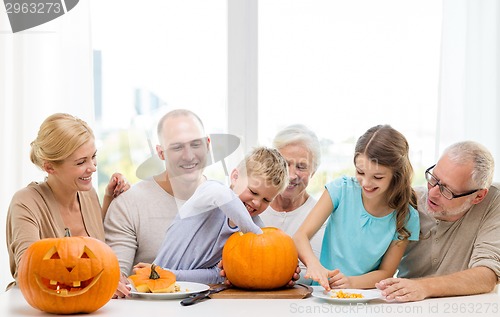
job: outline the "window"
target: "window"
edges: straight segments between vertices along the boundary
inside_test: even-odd
[[[98,155],[100,193],[107,183],[111,174],[117,171],[124,173],[132,183],[138,182],[135,172],[142,162],[155,154],[154,147],[157,143],[156,124],[161,115],[174,108],[187,108],[197,113],[204,122],[207,133],[220,133],[226,131],[225,111],[226,105],[227,51],[226,28],[227,21],[226,1],[189,0],[185,1],[147,0],[132,2],[116,0],[91,1],[92,40],[94,51],[94,82],[97,134],[100,139]],[[213,173],[221,173],[220,167]]]
[[[362,0],[344,1],[322,0],[268,0],[258,2],[257,20],[258,30],[258,63],[249,67],[258,67],[257,90],[258,110],[246,109],[247,105],[235,105],[240,117],[253,111],[258,112],[257,125],[248,124],[259,144],[269,145],[278,130],[289,124],[302,123],[312,128],[320,137],[323,147],[322,164],[309,189],[319,193],[324,183],[342,174],[353,174],[352,156],[355,140],[372,125],[389,124],[403,133],[409,140],[416,185],[425,183],[423,170],[434,160],[433,145],[435,141],[438,93],[441,22],[441,3],[436,1]],[[244,1],[229,3],[240,7],[233,11],[226,1],[183,1],[145,0],[138,4],[114,0],[91,2],[92,35],[95,51],[96,114],[101,142],[99,157],[101,187],[114,171],[123,171],[132,182],[136,182],[135,169],[153,153],[147,141],[156,144],[155,124],[160,115],[173,108],[186,107],[198,113],[205,123],[207,133],[226,133],[228,121],[235,122],[227,115],[228,45],[227,26],[228,14],[250,14]],[[217,166],[211,176],[221,178],[221,169]],[[119,6],[120,14],[110,15]],[[247,150],[257,144],[247,144]]]
[[[311,1],[298,0],[268,0],[259,2],[258,22],[259,28],[259,61],[258,80],[259,102],[258,132],[261,143],[270,143],[278,130],[291,123],[304,123],[314,130],[322,142],[322,163],[309,189],[316,191],[321,190],[324,183],[343,173],[353,175],[354,170],[352,158],[356,139],[369,128],[378,124],[389,124],[404,134],[409,141],[416,184],[424,184],[424,169],[433,162],[438,98],[441,21],[441,2],[432,0],[416,1],[387,0],[381,1],[362,0],[344,1],[320,0]]]

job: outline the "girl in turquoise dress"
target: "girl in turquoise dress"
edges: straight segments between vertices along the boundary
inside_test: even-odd
[[[398,131],[387,125],[379,125],[369,129],[358,140],[355,148],[354,163],[356,170],[356,177],[343,176],[326,185],[325,190],[317,203],[294,236],[300,259],[307,267],[305,278],[310,278],[327,290],[334,288],[374,288],[376,282],[394,275],[409,241],[418,239],[420,229],[415,195],[411,185],[413,171],[409,158],[409,147],[406,138]],[[323,240],[321,254],[319,259],[314,255],[309,240],[320,228],[328,220]]]

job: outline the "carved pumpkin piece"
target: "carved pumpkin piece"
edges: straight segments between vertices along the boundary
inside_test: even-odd
[[[176,276],[171,272],[153,264],[149,267],[144,267],[136,270],[134,275],[129,276],[129,280],[136,289],[137,291],[147,293],[170,293],[175,292],[180,290],[175,284],[176,280]]]

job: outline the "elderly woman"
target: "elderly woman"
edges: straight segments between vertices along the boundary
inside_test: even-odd
[[[271,202],[270,206],[261,214],[261,218],[266,226],[276,227],[281,229],[291,236],[295,233],[317,201],[314,197],[310,196],[306,190],[310,179],[311,179],[319,166],[321,157],[320,144],[316,134],[304,125],[297,124],[289,126],[278,132],[273,141],[273,146],[283,155],[287,162],[289,167],[289,186]],[[311,244],[315,255],[319,257],[321,250],[321,246],[325,225],[311,238]],[[301,278],[298,282],[306,283],[310,284],[312,281]],[[305,271],[305,266],[300,262],[301,271]]]

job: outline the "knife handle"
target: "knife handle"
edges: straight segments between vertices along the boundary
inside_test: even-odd
[[[184,306],[188,306],[193,304],[198,301],[208,297],[209,293],[208,291],[206,292],[194,294],[187,298],[182,300],[180,303],[180,304]]]

